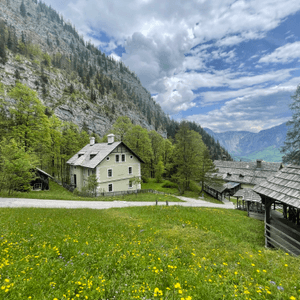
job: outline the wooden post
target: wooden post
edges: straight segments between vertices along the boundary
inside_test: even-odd
[[[271,209],[272,203],[271,199],[269,199],[264,196],[265,200],[265,247],[269,247],[272,245],[269,242],[268,236],[269,238],[270,236],[270,227],[267,225],[270,225],[271,213]]]
[[[167,200],[166,202],[166,206],[168,206],[169,205]]]
[[[158,205],[158,200],[156,198],[156,205]]]

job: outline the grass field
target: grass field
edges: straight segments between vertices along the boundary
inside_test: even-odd
[[[163,192],[168,193],[179,196],[180,194],[177,188],[165,188],[163,187],[164,181],[161,183],[157,183],[156,184],[155,179],[149,179],[149,182],[147,183],[143,183],[142,185],[142,189],[151,189]],[[213,203],[222,204],[222,202],[212,197],[206,193],[204,193],[204,200]],[[197,199],[199,198],[199,194],[195,192],[191,191],[185,191],[183,195],[181,196],[188,197]]]
[[[125,201],[130,201],[155,202],[156,200],[160,202],[164,201],[173,202],[183,202],[176,197],[169,195],[161,195],[149,193],[141,194],[135,195],[137,194],[131,194],[122,196],[108,197],[96,197],[98,198],[90,197],[81,197],[76,195],[54,182],[50,180],[49,184],[50,184],[50,191],[41,191],[19,192],[14,192],[10,194],[4,191],[0,191],[0,197],[28,198],[33,199],[47,199],[60,200],[95,201],[118,201],[116,200]]]
[[[135,194],[126,195],[122,196],[106,197],[84,197],[78,196],[69,191],[56,183],[50,180],[50,191],[41,191],[19,192],[15,191],[10,194],[4,191],[0,191],[0,197],[26,198],[35,199],[47,199],[60,200],[95,201],[130,201],[153,202],[157,201],[160,202],[184,202],[173,196],[175,195],[179,195],[178,189],[166,188],[162,187],[163,183],[155,183],[155,179],[149,179],[149,183],[142,183],[142,189],[151,189],[166,193],[168,195],[163,195],[148,193],[138,194],[138,196]],[[222,204],[222,202],[212,197],[205,193],[204,196],[204,200],[213,203]],[[197,193],[190,191],[186,191],[183,196],[188,197],[199,199],[199,195]]]
[[[152,206],[151,207],[93,210],[42,209],[26,208],[18,209],[0,208],[0,299],[14,300],[19,299],[57,300],[68,299],[148,299],[191,300],[210,299],[300,299],[300,260],[279,251],[264,249],[263,223],[247,217],[245,212],[223,209]]]

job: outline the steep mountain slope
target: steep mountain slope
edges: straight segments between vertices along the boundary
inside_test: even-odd
[[[19,81],[38,91],[40,97],[62,120],[71,121],[81,127],[86,127],[90,130],[102,135],[106,133],[119,115],[128,115],[135,124],[139,124],[150,130],[155,129],[166,135],[164,128],[167,119],[160,107],[152,99],[150,94],[141,84],[137,76],[121,63],[115,61],[90,44],[86,44],[71,24],[65,22],[57,12],[41,2],[34,0],[23,1],[19,0],[10,1],[2,0],[0,4],[0,16],[5,22],[9,32],[6,40],[13,34],[23,44],[19,49],[24,56],[20,58],[15,55],[8,55],[8,59],[5,65],[1,70],[2,82],[7,85],[13,85],[16,79],[14,75],[17,69],[20,75]],[[44,64],[45,53],[49,53],[51,65]],[[66,93],[72,82],[75,92],[71,100],[71,93]],[[44,90],[37,88],[42,84],[46,85]],[[25,13],[21,11],[22,2],[24,3]],[[46,79],[44,83],[40,80],[43,75]],[[45,70],[40,70],[42,65]]]
[[[220,142],[220,144],[228,150],[235,158],[240,159],[248,159],[252,160],[258,158],[263,159],[267,161],[275,161],[273,162],[281,161],[282,155],[279,150],[284,143],[286,137],[287,129],[286,123],[255,133],[244,131],[232,131],[220,133],[214,133],[211,129],[205,128],[206,132],[208,133]]]

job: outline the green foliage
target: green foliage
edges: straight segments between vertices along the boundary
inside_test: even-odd
[[[167,188],[176,188],[177,190],[178,186],[176,183],[175,183],[168,180],[164,180],[162,186],[162,187]]]
[[[136,125],[130,130],[128,132],[124,138],[124,141],[126,145],[127,145],[138,155],[146,162],[142,166],[142,175],[145,176],[149,177],[150,175],[150,163],[153,155],[153,151],[151,145],[151,141],[148,134],[147,130],[138,125]]]
[[[97,189],[99,185],[99,183],[97,179],[96,174],[90,174],[92,175],[88,176],[87,182],[85,187],[82,188],[82,192],[85,193],[89,194],[87,195],[90,196],[95,197],[97,194]]]
[[[112,128],[112,131],[115,135],[116,141],[123,141],[126,135],[133,127],[133,125],[130,119],[126,116],[119,116]]]
[[[15,100],[15,105],[9,109],[11,117],[11,129],[10,136],[14,138],[24,149],[26,151],[32,150],[41,152],[48,151],[50,143],[49,121],[45,113],[45,107],[43,106],[38,98],[37,93],[21,83],[17,83],[15,87],[8,93],[10,97]]]
[[[290,106],[290,109],[294,112],[291,120],[287,122],[287,126],[289,126],[286,138],[284,145],[280,151],[284,154],[283,159],[283,163],[289,163],[297,165],[300,165],[300,109],[300,84],[296,90],[295,94],[292,96],[293,102]]]
[[[44,53],[43,56],[43,63],[46,67],[50,67],[51,65],[51,58],[49,54],[48,53]]]
[[[157,164],[156,163],[155,172],[155,178],[157,183],[161,183],[162,181],[162,176],[165,170],[162,160],[162,158],[160,157]]]
[[[30,183],[35,177],[33,170],[35,169],[36,161],[34,154],[27,151],[13,139],[7,140],[5,137],[0,144],[0,190],[6,189],[10,194],[13,190],[26,191],[30,190]]]
[[[172,176],[177,183],[181,193],[190,188],[190,181],[199,178],[199,170],[202,165],[203,160],[203,156],[202,154],[205,148],[205,146],[202,141],[200,134],[194,131],[190,130],[187,124],[183,122],[180,127],[180,129],[176,135],[175,143],[174,156],[174,163],[176,166],[176,173]]]
[[[197,195],[201,195],[200,194],[202,190],[202,189],[197,182],[196,182],[192,180],[190,183],[190,187],[189,185],[191,191],[195,192]]]

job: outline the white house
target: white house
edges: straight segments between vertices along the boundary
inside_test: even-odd
[[[144,161],[122,142],[115,142],[113,134],[108,135],[108,143],[95,143],[95,137],[90,137],[90,143],[83,148],[66,162],[70,165],[70,172],[71,184],[80,191],[85,185],[90,174],[95,174],[99,183],[98,192],[108,192],[125,191],[139,189],[141,188],[140,184],[136,185],[132,183],[132,178],[136,177],[141,179],[141,164]]]

